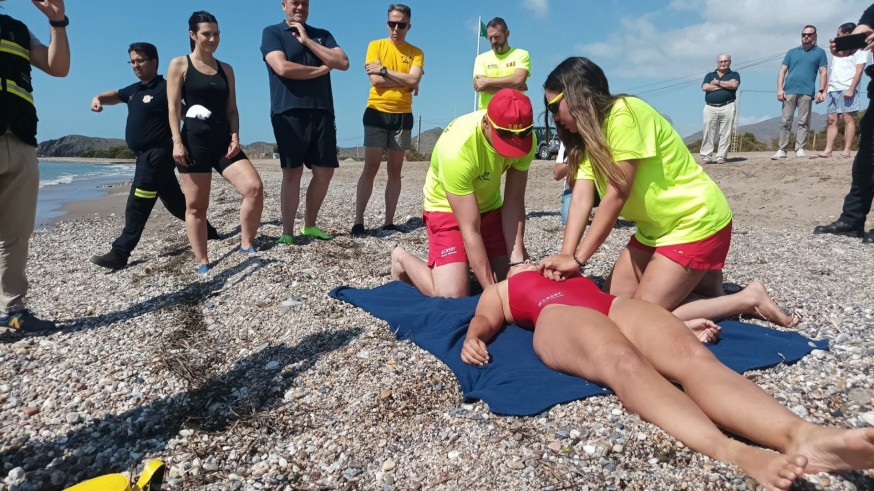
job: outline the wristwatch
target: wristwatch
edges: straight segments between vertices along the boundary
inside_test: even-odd
[[[388,70],[386,67],[382,67],[379,72],[380,75],[384,77],[387,76],[388,72]]]
[[[58,21],[50,20],[49,22],[52,27],[60,28],[64,28],[68,26],[69,24],[69,18],[65,15],[63,20]]]

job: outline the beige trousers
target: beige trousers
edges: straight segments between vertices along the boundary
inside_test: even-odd
[[[24,309],[24,298],[28,288],[28,282],[25,274],[28,251],[29,239],[34,229],[39,181],[39,171],[35,147],[24,143],[11,133],[0,134],[0,313],[15,312]]]
[[[736,104],[733,102],[723,106],[717,107],[705,105],[703,112],[703,119],[704,123],[703,130],[702,143],[700,151],[701,156],[705,158],[713,158],[714,144],[718,139],[718,144],[715,158],[726,160],[728,151],[730,146],[736,108]]]

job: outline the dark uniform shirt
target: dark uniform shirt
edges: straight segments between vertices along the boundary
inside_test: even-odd
[[[291,109],[320,109],[334,112],[330,73],[310,80],[292,80],[276,74],[265,59],[268,73],[271,99],[271,114],[280,114]],[[285,22],[270,26],[263,29],[261,51],[264,58],[271,52],[280,51],[284,53],[287,60],[298,64],[315,67],[324,65],[323,61],[302,45],[292,33],[290,28]],[[329,31],[306,25],[305,29],[309,38],[321,45],[331,49],[339,47]]]
[[[128,113],[126,131],[125,135],[127,144],[132,151],[141,152],[151,148],[172,146],[172,137],[169,124],[168,113],[168,105],[165,79],[159,74],[155,79],[145,85],[139,82],[118,90],[119,99],[128,106]]]
[[[737,89],[722,89],[705,93],[705,102],[708,104],[724,104],[736,100],[736,93]],[[702,84],[703,85],[715,80],[725,81],[736,80],[740,83],[740,77],[738,72],[729,70],[724,76],[720,77],[717,71],[711,72],[706,75]]]

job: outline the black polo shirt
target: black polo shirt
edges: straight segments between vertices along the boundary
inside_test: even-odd
[[[280,114],[292,109],[318,109],[334,112],[330,73],[310,80],[295,80],[279,77],[265,60],[268,72],[272,114]],[[292,33],[290,28],[285,22],[266,27],[263,31],[261,48],[262,58],[275,51],[283,52],[287,60],[302,65],[317,67],[325,64],[312,51],[302,45]],[[305,25],[306,33],[310,39],[330,49],[339,47],[330,31]]]
[[[736,93],[737,89],[721,89],[714,91],[705,93],[705,102],[708,104],[722,104],[736,100]],[[711,72],[706,75],[702,84],[703,85],[715,80],[725,81],[736,80],[740,83],[740,76],[738,72],[729,70],[726,74],[720,77],[718,72],[716,71]]]
[[[157,147],[172,147],[172,137],[168,117],[168,105],[165,80],[160,74],[155,79],[145,85],[139,82],[118,90],[119,99],[128,106],[128,115],[125,136],[127,144],[132,151],[140,152]]]

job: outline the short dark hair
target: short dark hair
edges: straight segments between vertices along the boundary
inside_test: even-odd
[[[402,13],[406,15],[408,19],[411,19],[411,9],[409,6],[402,4],[390,4],[388,11],[388,15],[393,11],[397,11]]]
[[[847,22],[839,26],[838,30],[842,33],[844,34],[848,34],[852,32],[856,27],[857,26],[855,23],[851,22]]]
[[[815,26],[811,25],[805,25],[802,30],[806,29],[811,28],[814,30],[814,34],[818,33],[817,32],[817,28]]]
[[[204,11],[197,11],[192,13],[188,21],[190,32],[196,33],[198,29],[198,24],[203,23],[213,23],[218,24],[216,17],[211,13]],[[193,39],[189,39],[192,52],[195,46],[195,43]]]
[[[135,52],[139,54],[148,59],[154,59],[157,63],[159,60],[158,54],[156,46],[150,43],[144,42],[134,42],[129,45],[128,53]]]
[[[505,32],[509,29],[504,19],[500,17],[495,17],[489,21],[486,25],[487,28],[494,27],[499,27]]]

